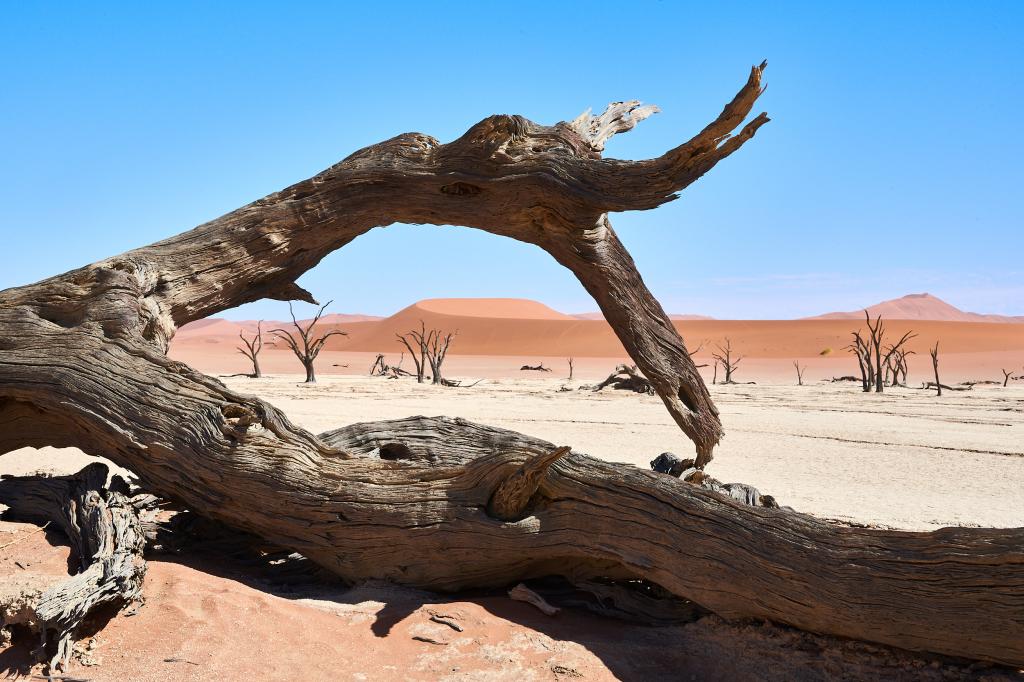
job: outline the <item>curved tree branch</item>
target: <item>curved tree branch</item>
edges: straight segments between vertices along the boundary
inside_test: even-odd
[[[602,160],[597,149],[610,134],[631,128],[620,111],[593,124],[541,126],[517,116],[491,116],[448,145],[421,134],[406,134],[359,151],[314,177],[170,239],[27,286],[0,292],[0,453],[26,445],[76,446],[130,468],[148,489],[189,508],[303,554],[349,580],[377,578],[438,589],[505,584],[541,574],[644,578],[727,617],[769,618],[799,627],[907,647],[1022,665],[1024,649],[1018,626],[1024,618],[1024,538],[1021,530],[947,529],[933,533],[901,533],[839,527],[783,510],[749,507],[673,478],[563,452],[543,441],[458,420],[421,418],[350,427],[318,437],[294,425],[277,409],[165,356],[176,326],[262,297],[313,300],[294,280],[330,253],[371,228],[396,222],[464,225],[535,244],[572,270],[596,300],[621,341],[706,463],[722,432],[716,409],[682,341],[611,228],[607,211],[657,206],[737,148],[767,119],[758,116],[731,139],[724,136],[743,121],[760,92],[760,67],[720,117],[691,141],[650,162]]]

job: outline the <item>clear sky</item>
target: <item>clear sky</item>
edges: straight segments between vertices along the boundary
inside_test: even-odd
[[[767,90],[757,106],[773,117],[756,138],[683,193],[682,199],[653,211],[614,215],[611,221],[666,310],[736,318],[794,317],[856,307],[925,290],[969,311],[1024,315],[1024,147],[1020,123],[1024,101],[1024,3],[772,3],[590,2],[581,3],[280,3],[114,4],[6,3],[0,11],[0,207],[0,288],[27,283],[175,234],[316,173],[359,148],[402,132],[419,131],[448,141],[488,114],[517,113],[550,124],[615,100],[639,98],[663,111],[609,144],[606,156],[641,158],[658,155],[704,127],[745,81],[750,65],[768,59]],[[375,230],[325,260],[299,282],[337,311],[388,314],[420,298],[478,296],[531,297],[570,313],[597,309],[576,280],[539,249],[464,228],[394,226]],[[228,316],[280,318],[287,310],[281,302],[261,302],[230,312]]]

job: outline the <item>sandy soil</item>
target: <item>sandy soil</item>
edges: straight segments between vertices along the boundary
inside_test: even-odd
[[[377,585],[349,589],[321,584],[282,588],[228,562],[155,557],[146,581],[146,605],[133,617],[117,616],[100,630],[89,656],[101,665],[74,668],[75,675],[91,680],[310,679],[396,680],[739,679],[938,679],[998,673],[984,667],[968,671],[929,659],[883,653],[876,649],[754,624],[731,626],[713,618],[674,628],[653,629],[619,623],[568,610],[551,619],[495,593],[450,601],[437,595]],[[711,387],[728,433],[709,470],[719,479],[752,483],[793,508],[823,516],[909,529],[929,529],[947,525],[1024,526],[1024,385],[977,388],[938,397],[920,390],[892,389],[883,394],[863,394],[853,385],[814,382],[806,386],[767,384]],[[607,372],[606,362],[576,364],[582,378],[568,383],[557,374],[527,375],[505,369],[519,360],[504,357],[499,365],[482,356],[451,363],[464,376],[493,376],[472,388],[450,389],[362,376],[325,374],[317,385],[301,385],[296,375],[224,378],[231,388],[260,395],[285,410],[294,421],[316,432],[353,422],[409,416],[448,414],[523,431],[601,458],[644,466],[661,451],[689,452],[689,446],[657,398],[628,393],[575,391],[582,382]],[[61,537],[32,532],[32,525],[1,523],[0,546],[20,540],[0,550],[0,584],[10,587],[30,574],[51,581],[67,567]],[[0,458],[0,473],[77,470],[87,458],[81,452],[49,449],[12,452]],[[28,672],[25,645],[0,650],[0,672]],[[463,632],[429,621],[432,613],[454,615]]]

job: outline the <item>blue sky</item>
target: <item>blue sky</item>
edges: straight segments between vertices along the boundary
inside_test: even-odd
[[[318,172],[357,149],[402,132],[420,131],[448,141],[488,114],[517,113],[550,124],[615,100],[636,98],[659,105],[663,111],[609,144],[606,155],[627,159],[653,156],[689,137],[715,116],[746,78],[750,65],[768,58],[767,89],[759,104],[773,119],[750,143],[684,192],[680,200],[653,211],[614,215],[611,221],[666,310],[736,318],[784,318],[857,307],[907,293],[927,291],[976,312],[1024,314],[1024,244],[1022,212],[1024,153],[1020,124],[1024,87],[1024,3],[603,3],[366,3],[289,6],[257,3],[61,6],[57,3],[7,3],[0,12],[0,116],[5,137],[0,162],[0,288],[27,283],[175,234]],[[463,228],[393,226],[376,230],[329,257],[299,282],[337,311],[385,314],[425,297],[506,296],[534,298],[571,313],[597,308],[573,277],[537,248]],[[262,301],[228,313],[232,317],[282,317],[286,304]]]

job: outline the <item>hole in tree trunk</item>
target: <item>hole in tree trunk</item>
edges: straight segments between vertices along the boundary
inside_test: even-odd
[[[678,396],[681,402],[692,412],[697,412],[698,410],[695,402],[687,392],[685,386],[681,386],[678,392]]]
[[[389,460],[412,459],[414,456],[411,450],[404,444],[396,442],[382,444],[379,449],[379,455],[381,459]]]

